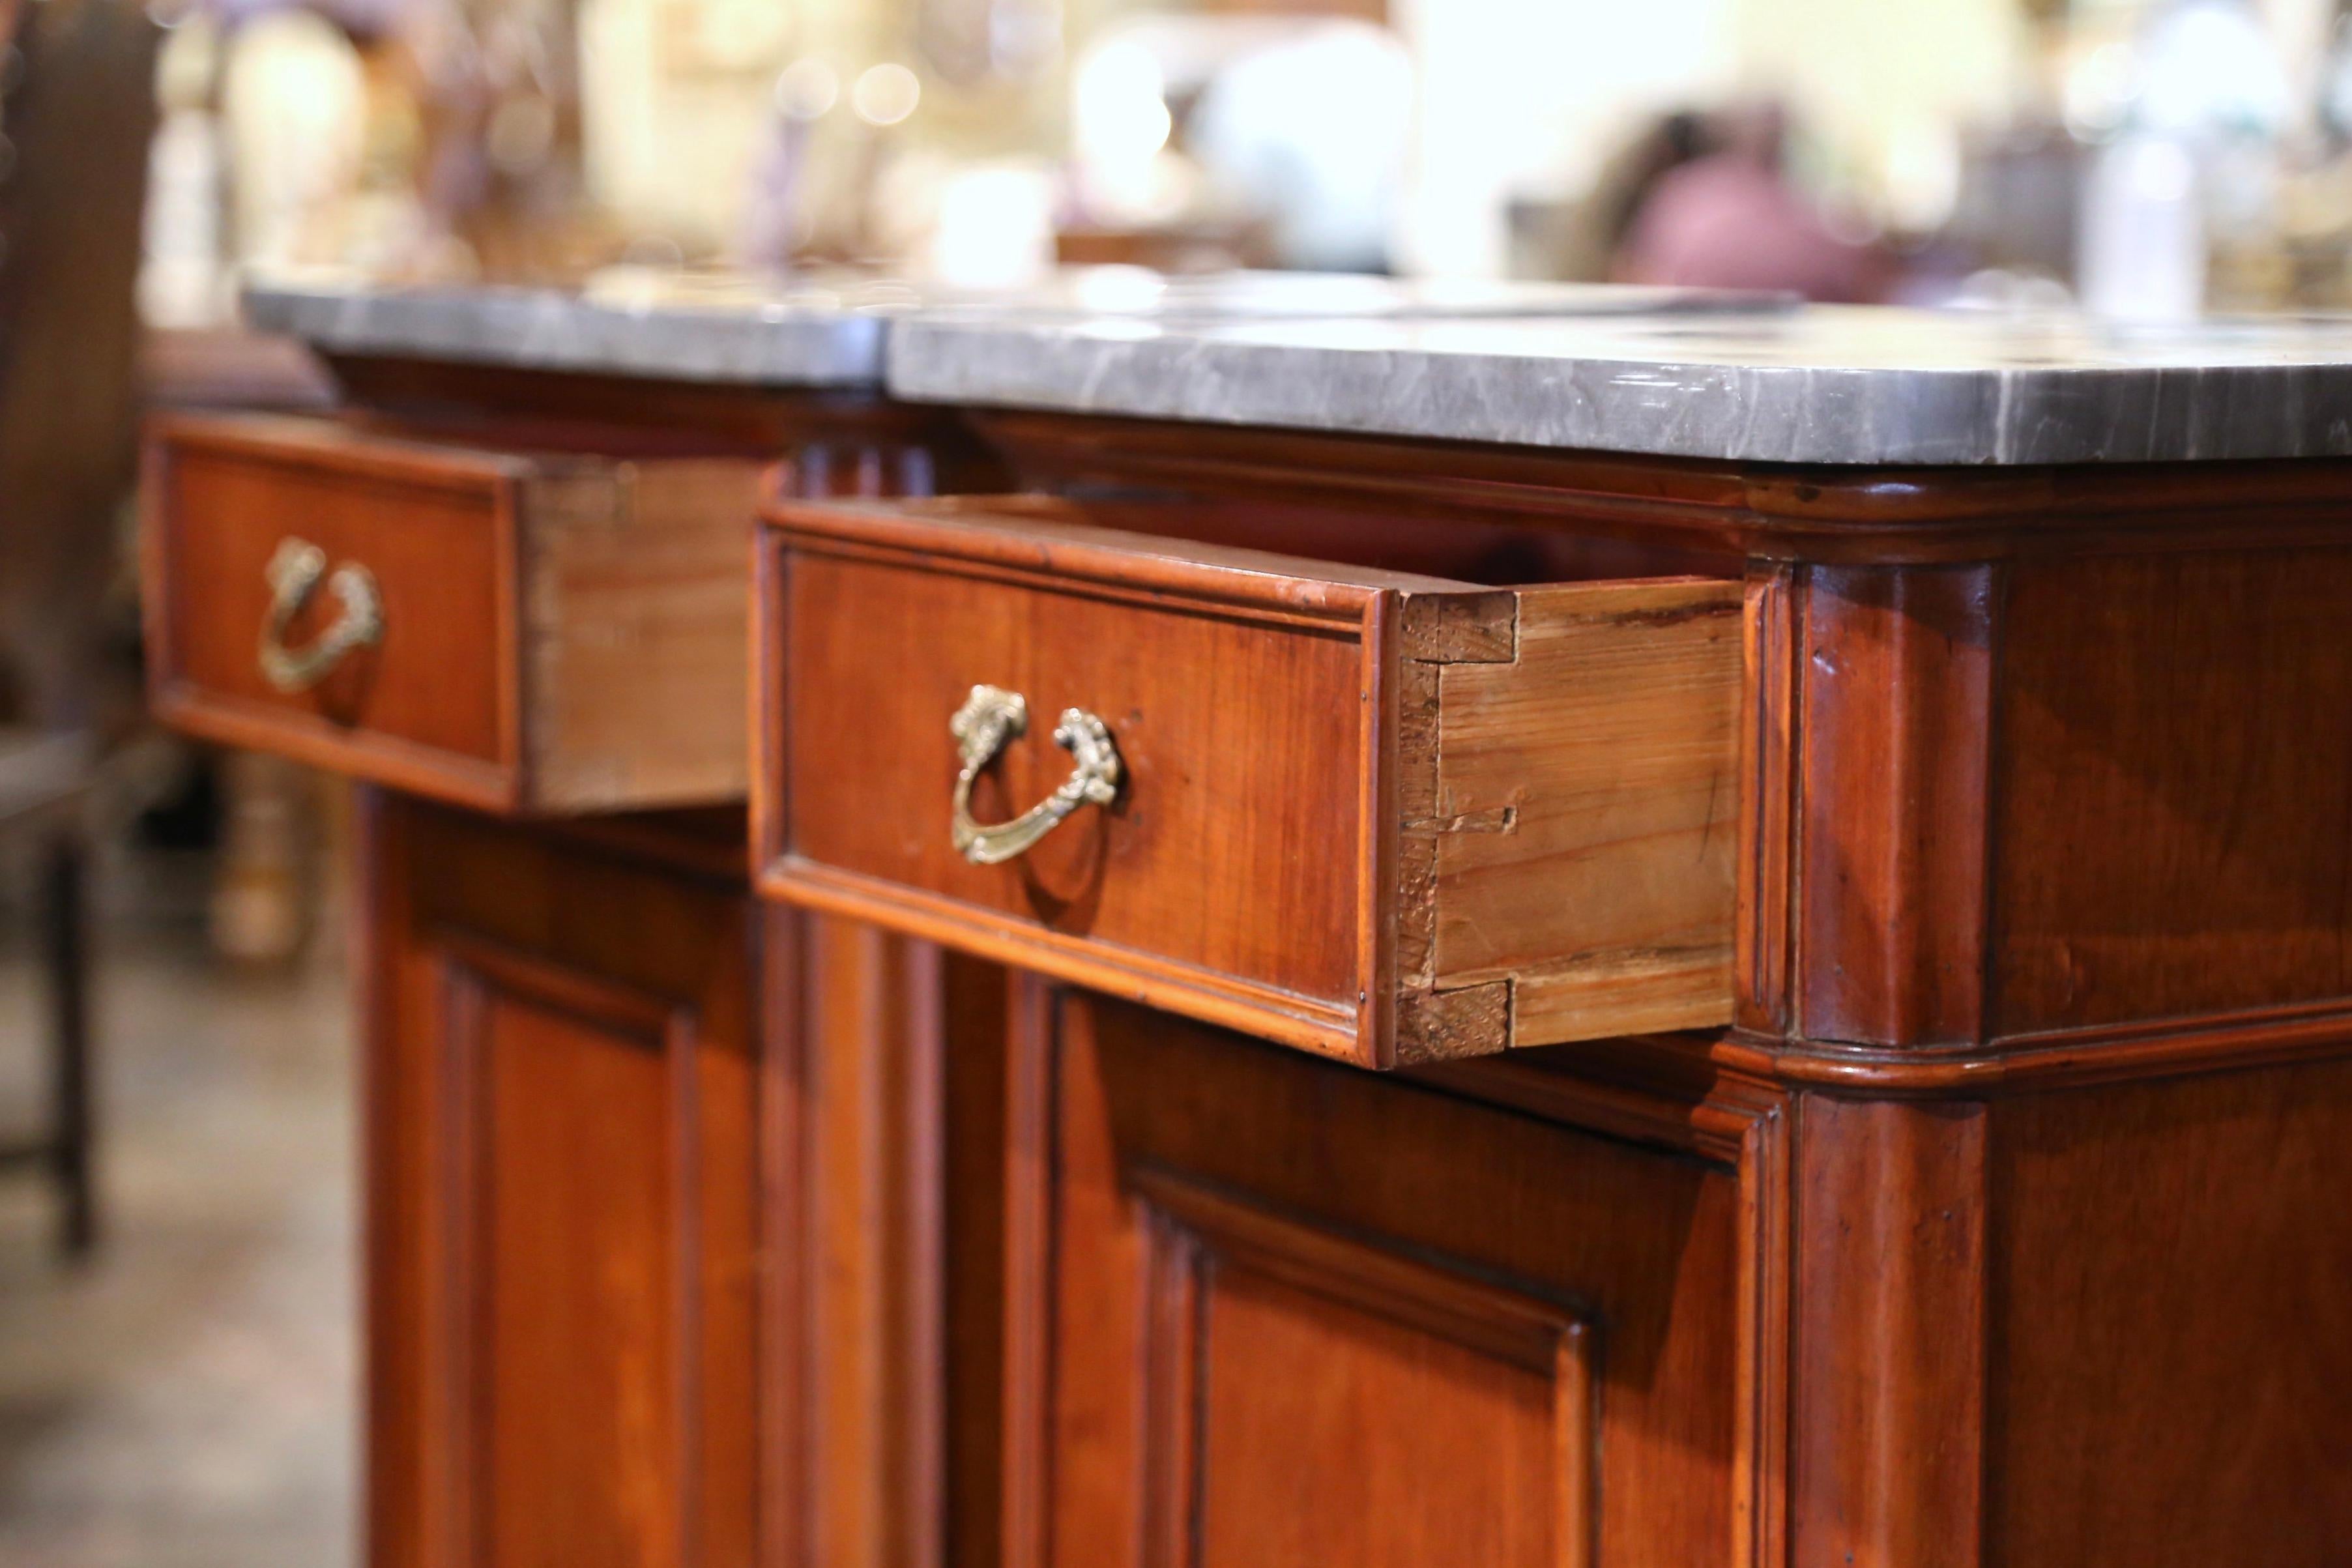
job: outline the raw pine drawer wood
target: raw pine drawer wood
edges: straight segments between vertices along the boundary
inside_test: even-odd
[[[1741,584],[1690,576],[1506,587],[1201,542],[1235,531],[1170,503],[1105,507],[1020,497],[889,503],[775,503],[762,552],[758,841],[768,890],[1262,1037],[1380,1067],[1627,1033],[1720,1025],[1730,1017]],[[1067,816],[1023,848],[987,832],[1060,788]],[[1116,770],[1074,803],[1077,757],[1115,751]],[[999,863],[973,863],[951,833],[960,773],[970,789],[967,842]],[[981,720],[1014,695],[1025,705],[1025,731]]]
[[[745,558],[756,508],[758,464],[738,457],[635,458],[499,450],[368,433],[330,420],[244,416],[170,417],[150,427],[145,531],[150,689],[157,711],[182,729],[460,804],[506,812],[572,814],[718,801],[742,795],[747,784]]]

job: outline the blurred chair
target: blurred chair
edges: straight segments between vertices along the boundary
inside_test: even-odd
[[[100,611],[117,547],[117,520],[131,483],[135,443],[135,285],[147,165],[154,120],[155,25],[132,0],[0,0],[0,641],[16,729],[0,732],[0,834],[39,836],[45,952],[52,990],[53,1102],[46,1131],[26,1146],[0,1152],[43,1165],[58,1183],[64,1205],[63,1247],[77,1255],[92,1246],[99,1229],[90,1166],[93,1129],[86,978],[84,802],[100,754],[93,734],[100,658]]]
[[[32,1138],[0,1144],[0,1167],[45,1170],[56,1186],[61,1205],[60,1247],[69,1258],[88,1255],[98,1237],[98,1209],[93,1180],[94,1117],[89,1039],[88,937],[85,905],[87,851],[82,822],[95,755],[86,735],[40,735],[23,732],[0,736],[0,836],[38,837],[42,957],[47,975],[51,1047],[47,1128]]]

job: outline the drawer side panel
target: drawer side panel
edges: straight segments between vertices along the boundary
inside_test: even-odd
[[[1742,595],[1739,584],[1681,579],[1566,585],[1521,591],[1514,657],[1439,667],[1434,964],[1439,993],[1507,981],[1511,985],[1510,1045],[1526,1046],[1727,1022],[1730,1016]]]
[[[752,536],[758,470],[748,461],[714,459],[644,465],[531,482],[525,490],[525,745],[535,801],[545,808],[583,812],[739,799],[748,788],[749,761],[743,721],[748,698],[746,560]]]

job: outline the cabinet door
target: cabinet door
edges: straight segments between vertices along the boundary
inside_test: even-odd
[[[1013,1311],[1008,1325],[1007,1551],[1015,1568],[1571,1568],[1596,1563],[1726,1563],[1748,1560],[1755,1424],[1741,1305],[1743,1205],[1738,1172],[1721,1163],[1583,1132],[1518,1110],[1360,1072],[1096,995],[1036,987],[1015,1032],[1009,1190]]]
[[[722,871],[646,853],[655,833],[633,847],[605,847],[385,797],[368,807],[371,1560],[380,1568],[733,1568],[760,1557],[761,1387],[755,1286],[761,1221],[753,908]]]

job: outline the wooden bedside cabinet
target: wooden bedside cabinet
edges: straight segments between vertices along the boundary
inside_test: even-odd
[[[2352,763],[2334,711],[2352,685],[2336,624],[2352,592],[2338,470],[1803,473],[1021,415],[981,418],[1033,497],[771,504],[761,554],[754,846],[762,895],[1012,967],[1011,1005],[944,1014],[926,1102],[892,1190],[940,1194],[848,1225],[869,1253],[919,1219],[955,1357],[915,1430],[944,1432],[947,1536],[857,1561],[1249,1568],[1332,1555],[1377,1563],[2073,1564],[2111,1552],[2189,1568],[2258,1538],[2284,1562],[2325,1564],[2352,1508],[2333,1442],[2352,1422],[2331,1342],[2351,1236],[2325,1152],[2347,1128],[2344,882]],[[1484,1032],[1415,1032],[1412,1010],[1492,986]],[[973,1187],[996,1125],[1001,1193]]]
[[[809,1526],[809,1423],[794,1393],[819,1384],[796,1305],[822,1218],[793,1162],[815,1128],[866,1113],[848,1077],[803,1078],[803,1024],[835,994],[814,981],[814,922],[750,897],[745,828],[748,583],[760,475],[807,491],[883,489],[927,473],[940,422],[852,395],[700,389],[365,359],[341,364],[352,402],[334,417],[171,416],[150,428],[145,519],[150,686],[159,713],[193,735],[278,753],[361,780],[357,921],[367,1178],[367,1554],[373,1568],[481,1568],[515,1563],[739,1568],[793,1558]]]
[[[1333,321],[1112,331],[964,309],[901,320],[888,363],[909,396],[981,387],[1034,412],[927,414],[866,396],[627,389],[559,375],[358,366],[359,407],[336,427],[167,426],[153,511],[158,696],[182,722],[366,776],[373,1543],[378,1568],[1264,1568],[1329,1561],[1411,1568],[2009,1568],[2336,1563],[2352,1531],[2348,1133],[2352,1133],[2352,469],[2343,461],[2202,461],[2271,406],[2234,327],[2208,381],[2118,367],[2139,349],[1898,314],[1644,311],[1625,325]],[[2179,386],[2216,392],[2211,426],[2084,416]],[[625,335],[619,312],[491,297],[458,317],[529,333],[557,305]],[[740,356],[748,321],[700,310],[677,341]],[[752,800],[702,805],[730,730]],[[2183,461],[2106,462],[2145,424]],[[1311,434],[1218,419],[1303,407]],[[737,619],[694,614],[733,570]],[[1640,448],[1688,458],[1573,449],[1581,429]],[[746,464],[782,458],[754,509]]]

